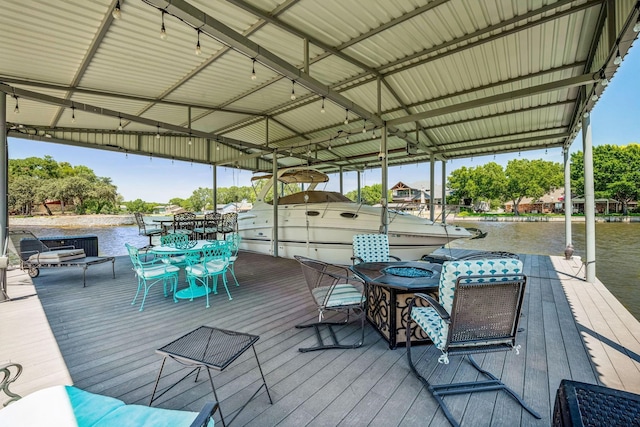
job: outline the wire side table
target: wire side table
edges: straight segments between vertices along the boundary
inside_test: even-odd
[[[254,345],[260,336],[205,326],[201,326],[155,351],[164,356],[161,367],[156,380],[149,405],[159,398],[191,374],[196,372],[196,382],[201,368],[206,368],[215,399],[219,403],[217,394],[211,374],[210,369],[222,371],[251,347],[253,350],[263,383],[229,422],[230,424],[235,418],[258,393],[264,387],[271,403],[273,403]],[[167,358],[174,360],[182,365],[193,369],[175,383],[164,390],[156,396],[157,387]],[[220,413],[223,426],[226,426],[221,408]]]

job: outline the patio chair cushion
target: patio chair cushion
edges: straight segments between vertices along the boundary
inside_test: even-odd
[[[43,263],[65,261],[69,260],[82,258],[86,257],[84,249],[63,249],[59,250],[55,250],[44,252],[39,253],[31,255],[28,259],[29,262],[45,262]]]
[[[312,290],[312,293],[318,304],[326,308],[347,306],[354,305],[359,305],[363,302],[365,297],[362,294],[362,292],[352,285],[346,284],[340,284],[335,287],[328,300],[329,301],[325,301],[327,293],[329,292],[331,288],[327,286],[323,287],[319,287]]]
[[[0,411],[0,426],[75,426],[79,427],[134,426],[176,427],[189,426],[198,417],[198,412],[172,410],[136,405],[126,405],[123,401],[107,396],[91,393],[72,386],[53,386],[33,393],[11,404]],[[213,421],[209,421],[209,427],[213,426]]]
[[[223,270],[227,267],[228,263],[222,260],[211,260],[206,263],[206,271],[205,266],[201,263],[192,265],[185,268],[188,274],[200,277],[205,275],[214,273],[219,272]]]
[[[165,275],[168,273],[179,272],[179,267],[172,265],[168,265],[162,264],[164,265],[153,266],[142,269],[136,269],[136,274],[145,278],[146,279],[151,279]]]
[[[434,308],[430,307],[414,307],[411,312],[411,317],[427,334],[431,339],[436,348],[444,351],[448,333],[448,324],[441,319]]]

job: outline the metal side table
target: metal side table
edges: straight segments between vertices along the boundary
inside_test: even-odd
[[[231,423],[235,418],[258,393],[264,387],[271,403],[273,403],[261,367],[254,345],[260,336],[205,326],[201,326],[155,351],[164,356],[151,397],[150,405],[176,385],[196,371],[196,382],[201,368],[206,368],[212,388],[215,399],[219,404],[218,398],[211,374],[210,369],[222,371],[247,350],[252,347],[263,382],[263,383],[229,422]],[[164,390],[156,396],[157,387],[167,358],[171,358],[184,366],[194,368],[175,383]],[[220,410],[222,425],[226,426],[222,411]]]

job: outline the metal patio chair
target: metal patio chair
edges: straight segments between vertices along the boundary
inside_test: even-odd
[[[364,286],[362,281],[350,271],[347,267],[325,263],[321,261],[299,256],[294,257],[300,263],[309,290],[319,313],[318,322],[296,325],[296,328],[314,328],[318,344],[317,346],[305,348],[299,348],[300,352],[338,348],[345,349],[359,348],[364,342],[365,307],[366,299],[360,287]],[[359,313],[361,334],[359,341],[349,344],[340,343],[332,326],[345,325],[349,322],[349,315],[351,311]],[[326,311],[334,311],[347,314],[345,320],[341,322],[330,322],[323,319]],[[331,343],[324,343],[320,329],[321,327],[326,327],[330,335]]]
[[[134,305],[140,291],[144,288],[143,296],[139,311],[142,311],[149,289],[156,283],[163,281],[164,297],[168,296],[167,287],[169,284],[169,288],[174,295],[174,301],[178,302],[175,298],[175,293],[177,289],[179,267],[163,262],[158,258],[143,253],[137,248],[125,243],[129,255],[133,265],[134,270],[138,280],[138,285],[136,293],[131,304]]]
[[[444,401],[444,396],[485,391],[504,390],[532,415],[540,420],[540,416],[531,408],[512,390],[491,373],[481,368],[471,354],[514,350],[519,354],[520,345],[516,345],[516,337],[525,291],[526,277],[522,272],[522,261],[515,259],[500,258],[462,261],[451,261],[443,263],[439,286],[439,302],[427,295],[417,293],[409,305],[410,318],[407,324],[407,357],[410,368],[434,397],[452,425],[457,426],[457,422]],[[426,333],[441,353],[437,362],[447,365],[451,356],[467,356],[471,365],[489,379],[472,382],[441,384],[431,384],[419,371],[411,358],[411,330],[413,322]],[[428,303],[427,307],[417,307],[416,302],[420,299]]]
[[[368,262],[377,262],[400,261],[402,260],[396,256],[390,255],[388,235],[384,234],[359,234],[353,236],[353,255],[351,259],[354,264]]]
[[[196,214],[192,212],[182,212],[174,215],[172,227],[170,231],[171,234],[183,234],[187,235],[189,239],[192,239],[195,235],[194,231],[196,223]]]
[[[161,236],[164,232],[161,227],[152,225],[145,223],[143,215],[141,212],[135,212],[134,215],[139,231],[138,230],[139,235],[149,237],[149,244],[141,249],[147,249],[153,246],[152,241],[153,236]]]
[[[238,220],[238,214],[235,212],[230,212],[222,215],[221,222],[219,223],[217,232],[222,234],[226,240],[226,235],[229,233],[237,232]]]
[[[217,280],[219,276],[222,278],[223,285],[226,291],[229,300],[232,300],[227,284],[226,272],[229,266],[230,250],[228,242],[224,241],[217,242],[203,246],[200,253],[189,253],[186,260],[187,266],[185,269],[187,281],[189,282],[189,289],[194,290],[200,286],[204,286],[204,292],[206,296],[206,307],[210,308],[209,297],[210,290],[217,295]],[[209,286],[209,279],[213,279],[213,286]]]
[[[222,214],[216,212],[214,213],[209,213],[205,214],[202,222],[202,226],[194,227],[194,231],[199,239],[215,240],[217,236],[218,227],[222,220]]]

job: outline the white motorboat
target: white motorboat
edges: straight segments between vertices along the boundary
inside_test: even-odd
[[[315,190],[318,184],[328,182],[329,178],[325,173],[305,166],[281,169],[278,173],[278,181],[285,184],[303,184],[307,187],[300,191],[299,185],[295,193],[279,197],[277,214],[278,220],[278,256],[289,258],[300,255],[333,263],[351,264],[353,234],[379,233],[384,208],[355,203],[338,192]],[[455,239],[473,237],[471,233],[462,227],[437,223],[410,214],[389,210],[388,219],[388,233],[390,245],[390,253],[404,260],[416,260]],[[262,184],[252,209],[238,216],[238,229],[241,236],[240,249],[273,255],[273,224],[274,210],[272,198],[273,175],[263,175],[251,179]]]

